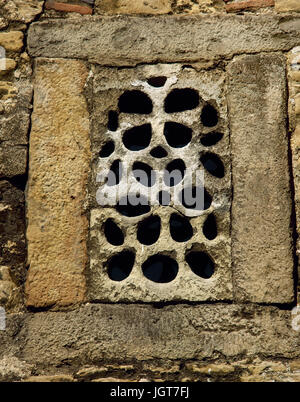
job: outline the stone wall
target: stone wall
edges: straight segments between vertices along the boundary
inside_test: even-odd
[[[0,0],[0,305],[6,310],[6,329],[0,332],[0,380],[29,381],[274,381],[298,381],[300,377],[300,351],[297,312],[298,264],[300,220],[299,142],[300,88],[300,6],[298,0],[146,0]],[[226,144],[212,149],[225,160],[227,188],[210,183],[224,204],[217,218],[220,240],[211,243],[200,236],[198,241],[212,252],[219,268],[210,282],[202,281],[201,292],[187,274],[173,287],[165,283],[159,292],[155,286],[144,284],[136,266],[126,286],[108,283],[98,268],[114,248],[107,245],[99,233],[106,216],[114,216],[128,236],[126,247],[139,249],[129,221],[120,220],[112,213],[95,205],[96,189],[93,181],[97,173],[98,155],[107,131],[107,113],[117,107],[120,95],[131,86],[144,90],[147,79],[163,74],[189,87],[196,86],[204,102],[216,101]],[[163,233],[160,246],[171,255],[176,248]],[[204,222],[193,220],[198,231]],[[164,226],[167,231],[167,215],[163,214]],[[164,118],[162,112],[154,126]],[[195,246],[195,241],[181,250]]]

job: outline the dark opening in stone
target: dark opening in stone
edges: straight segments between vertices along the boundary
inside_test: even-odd
[[[164,86],[167,79],[167,77],[163,76],[159,76],[155,77],[152,77],[147,80],[148,84],[154,87],[162,87]]]
[[[200,140],[201,144],[204,146],[212,146],[218,143],[223,137],[223,133],[217,132],[213,132],[203,136]]]
[[[135,255],[132,251],[125,250],[113,256],[108,262],[108,275],[111,280],[117,281],[121,281],[127,278],[130,274],[132,270],[134,263],[135,259]]]
[[[192,130],[188,127],[182,124],[174,122],[166,122],[164,128],[164,135],[166,139],[168,144],[172,147],[176,148],[180,148],[185,146],[191,141],[192,135]]]
[[[118,104],[120,112],[129,113],[146,114],[150,114],[153,108],[151,99],[146,94],[141,91],[137,90],[132,90],[130,91],[126,91],[120,96]]]
[[[185,173],[185,167],[186,169],[184,162],[180,159],[176,159],[172,161],[166,166],[166,171],[164,175],[164,181],[166,185],[171,187],[176,185],[182,181],[184,177]]]
[[[201,117],[201,121],[204,126],[209,127],[214,127],[218,122],[218,113],[216,109],[211,105],[210,104],[206,104],[203,108],[202,110]]]
[[[137,234],[137,238],[139,242],[145,245],[150,245],[155,243],[158,239],[160,235],[161,225],[161,221],[159,216],[150,216],[139,223],[138,228]]]
[[[110,186],[118,185],[122,177],[122,164],[120,160],[115,160],[112,164],[109,171],[107,181],[107,185]]]
[[[7,182],[8,181],[15,187],[22,191],[25,191],[26,186],[28,178],[28,175],[26,174],[22,174],[24,175],[18,175],[10,178],[6,178]],[[0,196],[1,198],[1,193]]]
[[[215,154],[211,153],[204,153],[200,158],[200,160],[207,171],[214,176],[220,178],[224,177],[225,172],[223,163],[219,157]]]
[[[205,210],[209,208],[213,199],[206,189],[200,186],[191,186],[183,189],[180,194],[179,199],[183,206],[188,209],[199,210]]]
[[[147,259],[142,265],[142,271],[146,278],[157,283],[167,283],[172,281],[176,278],[178,271],[178,266],[177,262],[173,259],[169,257],[164,255],[156,254]]]
[[[152,129],[151,124],[142,124],[144,125],[133,127],[131,128],[126,131],[125,132],[123,136],[123,142],[126,148],[132,151],[139,151],[148,147],[151,141],[152,131]]]
[[[193,229],[189,221],[186,217],[173,213],[170,218],[170,231],[172,239],[178,242],[185,242],[189,240],[193,235]]]
[[[155,173],[151,166],[148,165],[142,162],[135,162],[133,165],[133,174],[137,181],[141,183],[143,185],[147,187],[151,187],[155,184],[156,176],[155,178]]]
[[[118,128],[118,113],[115,111],[109,111],[108,116],[108,129],[111,131],[116,131]]]
[[[99,155],[101,158],[105,158],[109,156],[113,153],[115,149],[115,145],[113,141],[108,141],[108,142],[104,144],[100,152],[99,151]]]
[[[212,240],[216,238],[217,234],[217,225],[216,220],[214,214],[210,214],[205,221],[203,227],[203,233],[205,237],[209,240]]]
[[[104,233],[106,238],[109,243],[115,246],[119,246],[123,244],[124,242],[124,236],[122,231],[118,226],[113,220],[114,219],[108,218],[110,219],[107,219],[104,225]]]
[[[153,157],[158,158],[163,158],[167,156],[168,154],[166,150],[162,147],[160,146],[158,146],[154,148],[150,151],[150,155]]]
[[[200,277],[206,279],[210,278],[213,275],[214,271],[214,264],[210,257],[204,252],[190,252],[185,256],[186,261],[190,267],[193,272]]]
[[[170,204],[171,198],[170,194],[166,191],[163,190],[158,193],[157,199],[160,205],[164,206],[168,206]]]
[[[170,92],[167,96],[165,100],[165,111],[168,113],[180,112],[196,108],[199,104],[199,95],[197,91],[193,89],[189,88],[183,89],[175,89]]]
[[[130,194],[127,196],[125,196],[120,199],[116,206],[116,210],[122,215],[129,217],[134,217],[142,215],[147,213],[150,211],[150,207],[148,204],[148,202],[145,197],[141,196],[137,197],[136,194]]]

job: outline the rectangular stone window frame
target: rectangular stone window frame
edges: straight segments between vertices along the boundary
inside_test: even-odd
[[[76,31],[71,43],[65,40],[64,29],[71,29],[73,22],[52,21],[52,28],[45,30],[43,23],[33,24],[29,32],[29,48],[32,56],[38,57],[35,64],[35,94],[30,149],[30,166],[27,202],[28,208],[28,227],[27,232],[30,267],[26,285],[27,305],[38,307],[79,303],[90,300],[87,292],[86,275],[88,267],[87,247],[88,229],[86,193],[91,157],[91,147],[89,135],[89,107],[84,96],[92,72],[87,62],[123,67],[141,63],[139,42],[126,49],[111,38],[125,25],[126,18],[101,18],[101,27],[97,18],[84,20],[79,30],[88,39],[95,31],[99,36],[97,52],[94,47],[95,39],[91,39],[84,53],[85,61],[67,59],[83,57],[78,52],[82,38]],[[222,51],[215,49],[204,56],[206,66],[221,57],[229,58],[226,63],[227,97],[229,115],[232,168],[233,197],[231,215],[232,263],[232,300],[237,302],[276,303],[292,303],[294,299],[294,256],[291,221],[292,203],[288,160],[286,70],[286,58],[280,53],[269,51],[274,48],[278,50],[288,50],[299,41],[290,21],[278,20],[277,16],[264,19],[264,30],[276,23],[278,31],[284,29],[287,37],[285,42],[269,33],[260,44],[259,53],[234,56],[234,52],[245,53],[244,44],[246,40],[248,49],[257,45],[257,35],[262,19],[251,16],[247,21],[242,21],[236,16],[230,16],[218,27],[224,34],[227,24],[234,24],[238,30],[242,23],[249,23],[249,30],[242,31],[240,44],[232,45],[225,41]],[[150,64],[155,60],[176,63],[193,63],[205,54],[203,47],[197,47],[198,34],[205,29],[207,35],[206,43],[215,43],[214,32],[208,33],[207,28],[213,18],[195,18],[192,23],[183,17],[170,19],[162,17],[147,19],[147,29],[155,27],[158,39],[149,53],[145,52],[143,61]],[[165,50],[163,57],[159,51],[159,44],[170,43],[170,37],[179,23],[186,24],[186,36],[192,28],[196,39],[192,48],[186,48],[185,57],[171,45],[169,52]],[[134,28],[126,28],[128,37],[141,28],[144,20],[138,17]],[[56,48],[51,47],[52,37],[56,37]],[[52,123],[59,115],[59,127]],[[60,191],[54,191],[58,182]],[[239,51],[230,46],[240,46]],[[54,176],[57,183],[50,181]]]

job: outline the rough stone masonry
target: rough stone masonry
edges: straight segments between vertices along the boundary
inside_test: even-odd
[[[0,327],[0,381],[298,381],[300,377],[300,313],[298,309],[298,262],[300,215],[299,203],[300,21],[298,1],[266,0],[231,1],[215,0],[82,1],[0,0],[0,309],[6,325]],[[184,194],[190,188],[196,190],[200,183],[184,181],[187,169],[193,172],[204,171],[205,188],[203,205],[199,209],[184,202]],[[132,207],[120,202],[134,191],[148,203]],[[118,196],[114,205],[99,205],[99,195],[109,190]],[[176,170],[183,175],[179,181],[168,181],[164,171],[171,173]],[[117,182],[111,184],[106,176],[111,171],[118,171]],[[131,188],[123,190],[127,172]],[[137,177],[137,171],[145,173],[146,182]],[[150,192],[155,202],[149,203]]]

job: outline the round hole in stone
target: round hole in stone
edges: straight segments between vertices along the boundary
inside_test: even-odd
[[[171,113],[180,112],[196,108],[199,104],[200,99],[197,91],[193,89],[189,88],[185,88],[183,89],[173,89],[167,96],[165,100],[165,105],[164,105],[166,113]]]
[[[132,90],[130,91],[126,91],[120,96],[118,104],[120,112],[128,113],[147,114],[151,114],[153,107],[151,99],[144,92],[137,90]]]
[[[201,121],[204,126],[209,127],[213,127],[217,125],[218,121],[218,113],[216,109],[211,105],[210,104],[206,104],[203,108],[201,114]]]
[[[138,182],[147,187],[151,187],[155,184],[156,178],[155,172],[152,168],[152,167],[142,162],[135,162],[133,165],[133,175],[136,179]]]
[[[115,160],[112,164],[109,171],[106,185],[111,186],[118,185],[122,177],[122,164],[120,160]]]
[[[141,222],[138,224],[137,238],[141,244],[147,245],[151,245],[155,243],[158,239],[160,235],[161,225],[161,221],[159,216],[154,215],[146,218]]]
[[[217,132],[213,132],[203,136],[200,140],[201,144],[204,146],[212,146],[218,143],[223,137],[223,133]]]
[[[203,227],[203,233],[205,237],[209,240],[212,240],[216,238],[218,233],[217,232],[217,225],[215,217],[213,213],[209,215],[205,221]]]
[[[164,128],[164,135],[168,144],[172,147],[177,148],[181,148],[185,146],[191,141],[192,135],[192,130],[188,127],[182,124],[174,122],[166,122]]]
[[[99,157],[104,158],[108,157],[109,156],[113,153],[115,149],[115,145],[113,141],[109,141],[104,144],[99,153]]]
[[[154,148],[150,151],[150,155],[153,157],[158,158],[163,158],[167,156],[168,154],[166,150],[162,147],[160,146],[158,146]]]
[[[158,76],[156,77],[152,77],[147,80],[148,84],[152,86],[153,87],[163,87],[165,85],[167,78],[168,77],[162,76]]]
[[[140,126],[136,126],[131,128],[126,131],[125,132],[123,136],[123,142],[126,148],[132,151],[139,151],[148,147],[151,141],[152,131],[151,124],[144,124]]]
[[[184,177],[185,173],[185,167],[186,169],[184,162],[180,159],[175,159],[168,164],[164,173],[164,181],[166,185],[171,187],[176,185],[182,181]]]
[[[106,238],[109,243],[115,246],[119,246],[123,244],[124,242],[124,236],[122,231],[116,223],[110,218],[108,218],[105,223],[104,226],[104,233]]]
[[[172,239],[176,241],[177,242],[185,242],[189,240],[193,235],[193,229],[188,219],[185,217],[175,213],[173,213],[170,218],[170,232]]]
[[[119,123],[118,122],[118,113],[115,111],[109,111],[108,116],[108,130],[112,131],[116,131],[118,128]]]
[[[199,210],[205,210],[209,208],[212,202],[212,198],[211,196],[206,189],[201,186],[189,186],[185,188],[184,188],[179,195],[179,199],[183,206],[188,209]]]
[[[127,278],[130,274],[132,270],[134,264],[135,258],[135,254],[132,252],[128,250],[124,250],[110,258],[108,262],[108,275],[111,280],[116,281],[121,281]]]
[[[220,178],[224,177],[225,171],[223,163],[219,157],[215,154],[208,152],[200,156],[200,160],[204,167],[209,173],[218,178]]]
[[[142,215],[147,213],[150,211],[150,207],[146,198],[142,195],[138,196],[135,194],[130,194],[127,196],[123,196],[119,201],[116,206],[116,210],[122,215],[126,216],[127,217],[134,217]]]
[[[157,283],[167,283],[173,281],[176,277],[178,273],[178,266],[177,262],[173,259],[167,256],[159,254],[157,254],[148,258],[142,265],[142,270],[145,277],[150,280]]]
[[[170,205],[171,199],[171,198],[170,194],[166,191],[163,190],[159,192],[157,196],[157,199],[160,205],[165,206],[166,206]]]
[[[186,256],[185,259],[188,264],[193,272],[194,273],[198,276],[205,279],[209,279],[214,273],[214,264],[210,257],[204,252],[200,252],[192,251],[193,252],[189,252]]]

